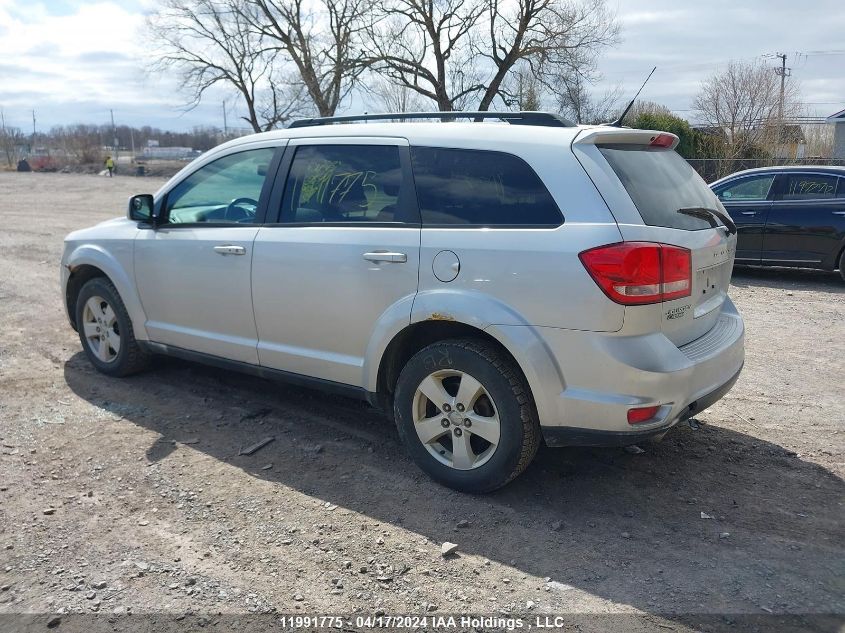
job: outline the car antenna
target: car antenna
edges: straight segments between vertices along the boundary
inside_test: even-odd
[[[656,65],[648,75],[638,91],[619,117],[614,121],[608,124],[609,126],[614,127],[622,127],[622,122],[625,117],[631,109],[640,93],[653,74],[656,70]]]

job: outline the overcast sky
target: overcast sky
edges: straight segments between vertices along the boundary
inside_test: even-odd
[[[222,94],[212,95],[201,107],[185,112],[183,97],[172,79],[145,74],[144,15],[155,7],[155,0],[0,0],[0,104],[7,123],[31,132],[33,108],[38,129],[75,122],[106,123],[113,108],[116,122],[138,125],[146,124],[173,130],[187,130],[196,125],[222,125]],[[641,97],[665,104],[682,116],[695,119],[690,106],[701,80],[731,59],[747,60],[781,51],[789,55],[788,63],[812,114],[824,116],[845,108],[845,15],[841,0],[609,0],[618,13],[622,29],[622,43],[604,54],[600,64],[603,75],[598,91],[620,85],[625,95],[633,93],[654,64],[659,68]],[[361,111],[363,104],[354,99],[344,110]],[[230,113],[230,126],[237,114]]]

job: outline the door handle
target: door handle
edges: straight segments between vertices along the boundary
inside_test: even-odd
[[[845,211],[835,211],[831,213],[834,215],[841,216],[845,216]]]
[[[363,254],[363,258],[368,261],[376,263],[388,262],[391,263],[407,263],[407,255],[404,253],[384,251],[375,251],[373,252],[367,252]]]
[[[755,211],[742,211],[741,214],[745,216],[753,216],[757,214],[757,212]]]
[[[245,255],[246,251],[245,247],[241,246],[233,245],[218,245],[213,247],[213,250],[217,253],[224,256],[231,255]]]

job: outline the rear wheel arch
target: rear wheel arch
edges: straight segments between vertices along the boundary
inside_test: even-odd
[[[392,418],[393,398],[400,373],[410,359],[418,352],[429,345],[441,341],[459,339],[474,339],[488,343],[503,354],[520,374],[528,388],[530,398],[533,403],[530,384],[521,365],[510,351],[500,340],[483,330],[459,321],[447,320],[426,320],[409,325],[395,335],[385,349],[379,365],[377,381],[377,405]]]

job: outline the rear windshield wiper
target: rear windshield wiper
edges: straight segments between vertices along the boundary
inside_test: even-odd
[[[704,207],[687,207],[678,209],[677,213],[699,218],[705,220],[713,227],[718,227],[717,218],[725,226],[729,234],[737,234],[737,226],[729,216],[716,209]]]

